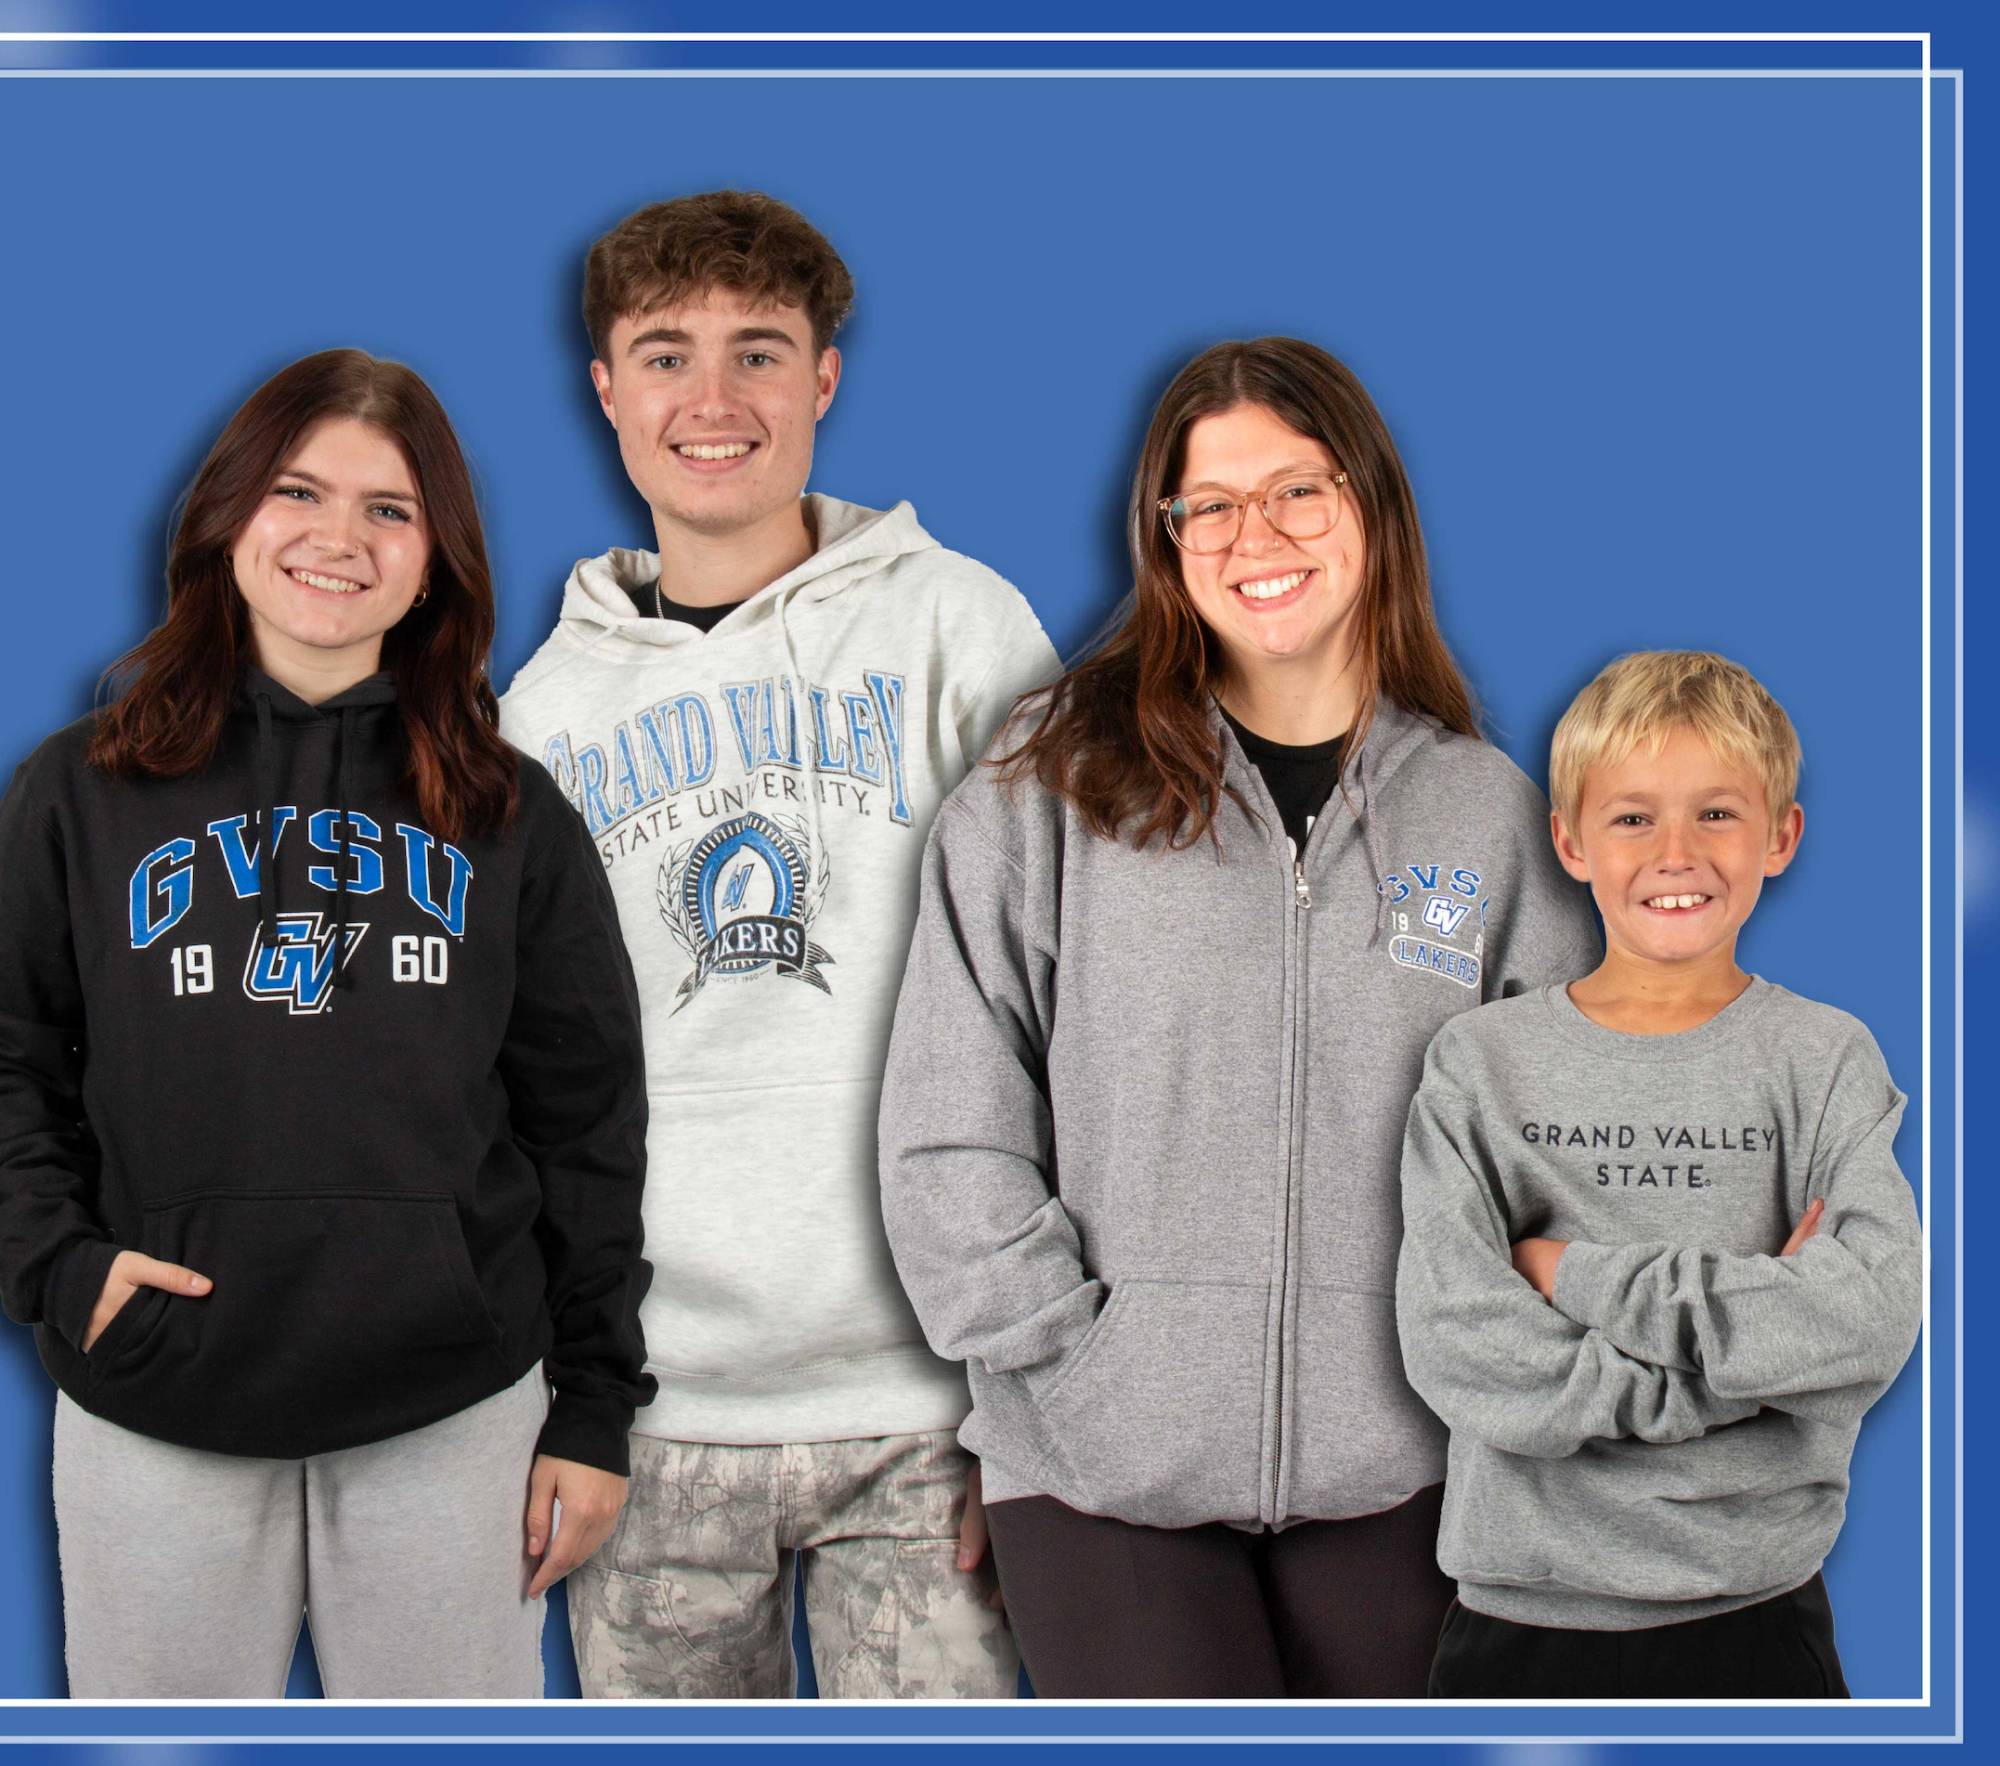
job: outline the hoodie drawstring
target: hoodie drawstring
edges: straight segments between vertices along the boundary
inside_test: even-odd
[[[1343,765],[1343,777],[1336,788],[1355,819],[1371,871],[1376,903],[1373,927],[1365,948],[1372,948],[1379,942],[1385,929],[1388,906],[1383,857],[1384,845],[1373,802],[1380,755],[1383,745],[1374,718],[1358,747],[1351,749]],[[1356,789],[1356,799],[1347,798],[1346,777],[1351,776]],[[1214,702],[1217,725],[1222,723],[1219,701]],[[1245,761],[1255,772],[1255,762]]]
[[[271,703],[268,694],[260,690],[253,694],[257,721],[256,798],[263,820],[259,846],[259,910],[257,947],[260,951],[273,942],[279,905],[276,878],[276,784]]]
[[[250,690],[257,724],[254,788],[261,821],[257,859],[258,889],[257,949],[276,948],[278,920],[282,912],[278,875],[277,758],[271,695],[260,686]],[[355,980],[347,961],[347,937],[350,902],[352,770],[359,705],[341,705],[334,729],[334,762],[338,851],[336,863],[333,987],[351,991]]]
[[[789,603],[805,584],[798,581],[780,590],[774,599],[774,610],[791,679],[791,695],[796,732],[800,744],[804,786],[813,840],[812,864],[815,876],[824,862],[823,820],[817,785],[818,768],[809,688],[803,676],[788,615]],[[801,722],[807,727],[796,729]]]
[[[1355,775],[1359,796],[1357,815],[1365,852],[1370,863],[1377,901],[1374,923],[1367,947],[1372,949],[1380,940],[1384,930],[1388,902],[1380,830],[1373,812],[1372,787],[1378,745],[1364,739],[1356,762]]]
[[[353,977],[347,959],[347,919],[349,902],[350,828],[352,725],[356,707],[342,706],[335,734],[335,759],[338,843],[335,932],[333,949],[335,966],[334,985],[336,989],[352,991]]]

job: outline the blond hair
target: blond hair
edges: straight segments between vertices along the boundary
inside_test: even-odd
[[[1796,732],[1777,700],[1743,667],[1711,652],[1654,651],[1629,654],[1611,663],[1579,693],[1555,728],[1550,757],[1550,795],[1555,811],[1572,830],[1580,815],[1585,773],[1592,765],[1618,765],[1643,742],[1656,755],[1676,728],[1691,730],[1723,760],[1754,772],[1762,782],[1768,812],[1774,825],[1794,804],[1802,754]]]

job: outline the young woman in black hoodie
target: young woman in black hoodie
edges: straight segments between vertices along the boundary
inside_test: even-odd
[[[166,621],[115,668],[109,706],[46,740],[18,769],[0,811],[0,1293],[59,1385],[55,1478],[73,1696],[278,1696],[303,1610],[332,1696],[539,1696],[541,1593],[605,1538],[623,1500],[628,1424],[650,1393],[640,1333],[644,1095],[636,998],[609,893],[582,825],[543,771],[502,742],[485,670],[495,612],[467,464],[441,407],[412,371],[349,349],[308,357],[271,378],[230,420],[194,480],[170,554]]]

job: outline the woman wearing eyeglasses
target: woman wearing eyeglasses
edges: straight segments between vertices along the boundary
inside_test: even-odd
[[[1598,955],[1588,900],[1555,866],[1542,794],[1477,732],[1469,694],[1435,625],[1413,493],[1369,395],[1337,360],[1298,339],[1218,344],[1181,370],[1154,413],[1134,479],[1131,609],[1107,644],[1019,710],[992,756],[947,802],[933,830],[881,1108],[883,1200],[899,1270],[935,1349],[966,1360],[975,1405],[961,1438],[980,1455],[997,1569],[1030,1676],[1042,1696],[1420,1697],[1451,1588],[1434,1563],[1446,1434],[1405,1382],[1394,1327],[1401,1134],[1428,1040],[1447,1018],[1484,1000],[1586,972]]]

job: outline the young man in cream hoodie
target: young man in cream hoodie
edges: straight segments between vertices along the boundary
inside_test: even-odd
[[[915,912],[917,866],[931,817],[1021,692],[1053,676],[1057,659],[1024,599],[991,571],[936,544],[906,503],[882,513],[805,491],[816,424],[832,403],[843,365],[831,342],[854,292],[842,261],[802,216],[764,196],[722,191],[643,208],[595,244],[587,261],[584,304],[595,387],[632,482],[651,508],[658,552],[616,549],[575,566],[555,632],[516,678],[502,705],[502,730],[557,777],[599,844],[642,993],[652,1117],[645,1225],[656,1276],[643,1318],[658,1399],[635,1420],[631,1495],[615,1535],[569,1582],[572,1635],[587,1696],[784,1697],[795,1685],[789,1638],[794,1556],[803,1552],[807,1616],[822,1695],[1011,1697],[1018,1659],[995,1601],[974,1463],[955,1440],[967,1403],[960,1367],[933,1356],[898,1284],[881,1227],[875,1137],[881,1066]]]

